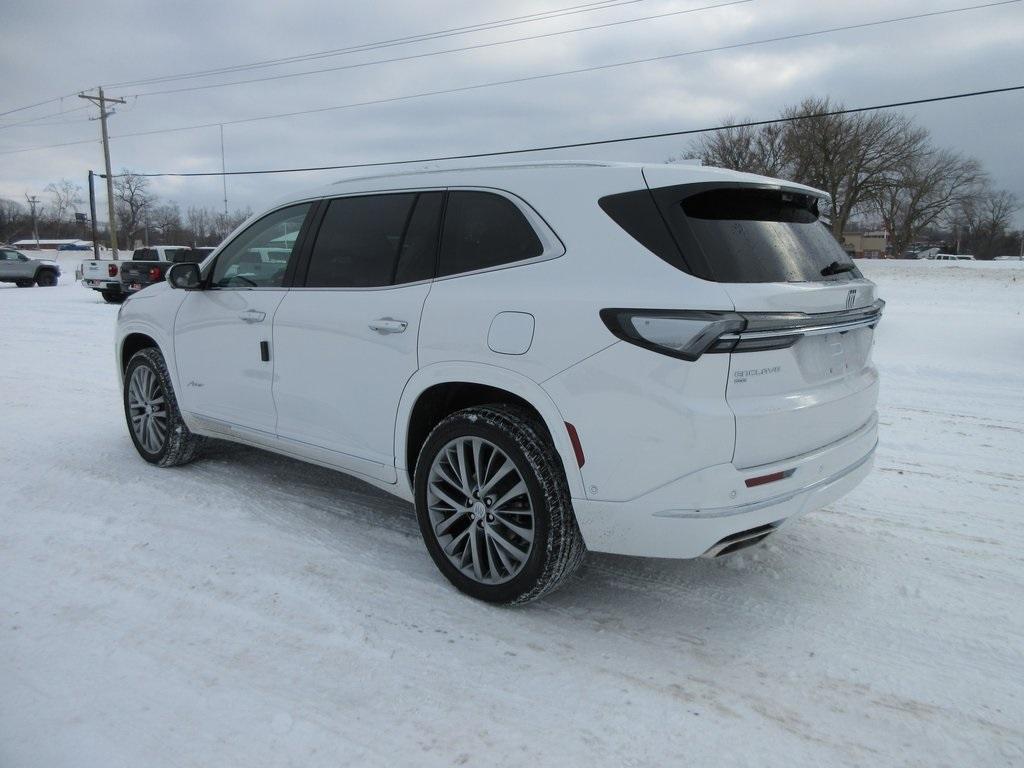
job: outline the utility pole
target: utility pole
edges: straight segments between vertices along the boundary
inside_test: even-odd
[[[38,203],[38,197],[34,195],[30,197],[26,192],[25,196],[31,211],[33,237],[36,245],[36,249],[39,250],[40,246],[37,225],[36,210],[36,206]]]
[[[94,182],[94,172],[89,169],[88,176],[89,198],[90,210],[91,232],[92,236],[94,259],[99,261],[99,243],[96,219],[96,206]]]
[[[228,213],[228,205],[226,183],[225,153],[224,150],[224,137],[223,124],[220,124],[220,141],[222,164],[222,177],[223,193],[224,213],[226,217]]]
[[[117,232],[116,228],[115,217],[112,174],[109,147],[109,140],[107,128],[107,117],[114,112],[106,110],[106,103],[126,104],[125,99],[105,97],[102,87],[98,87],[98,97],[86,94],[79,94],[79,97],[90,101],[98,106],[100,110],[101,132],[104,152],[106,185],[107,189],[108,217],[108,225],[113,259],[118,261]]]

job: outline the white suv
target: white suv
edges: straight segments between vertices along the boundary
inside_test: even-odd
[[[869,356],[883,303],[817,217],[821,192],[792,183],[711,168],[573,163],[468,168],[348,180],[285,201],[246,222],[201,264],[174,264],[167,281],[144,289],[121,307],[116,338],[116,358],[130,434],[143,459],[167,467],[192,460],[202,435],[237,441],[347,472],[414,503],[426,546],[438,567],[458,588],[480,599],[509,604],[537,598],[566,580],[589,550],[633,555],[682,558],[719,555],[757,542],[800,514],[823,506],[853,488],[869,471],[876,443],[878,378]]]

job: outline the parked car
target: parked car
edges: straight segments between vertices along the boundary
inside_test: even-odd
[[[926,260],[939,261],[950,261],[971,260],[975,260],[974,255],[962,254],[935,253],[925,257]]]
[[[154,283],[164,280],[170,264],[193,261],[200,262],[203,257],[188,246],[165,246],[161,245],[134,250],[131,260],[125,261],[120,270],[121,293],[126,296],[130,295]]]
[[[1024,260],[1024,255],[1000,255],[994,257],[993,261],[1020,261]]]
[[[130,437],[143,460],[162,466],[182,465],[197,456],[202,435],[231,440],[341,470],[413,503],[427,550],[442,573],[460,590],[489,602],[518,603],[540,597],[565,581],[588,550],[628,555],[683,558],[719,556],[755,544],[798,517],[844,495],[868,473],[876,446],[878,377],[870,353],[884,303],[817,217],[823,193],[794,183],[708,167],[568,163],[484,167],[362,178],[288,198],[243,226],[203,264],[173,264],[167,280],[130,298],[119,312],[115,350]]]
[[[91,243],[80,242],[78,243],[66,243],[58,246],[57,251],[92,251],[93,247]]]
[[[11,247],[3,246],[0,250],[0,282],[14,283],[19,287],[31,287],[35,285],[46,287],[56,286],[61,273],[59,265],[54,260],[34,259]]]

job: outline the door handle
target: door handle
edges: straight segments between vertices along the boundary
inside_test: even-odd
[[[402,333],[407,329],[408,325],[407,321],[397,320],[388,317],[380,318],[372,321],[367,325],[370,329],[382,334]]]
[[[262,322],[266,317],[266,313],[258,310],[250,309],[239,315],[239,318],[243,321],[250,324]]]

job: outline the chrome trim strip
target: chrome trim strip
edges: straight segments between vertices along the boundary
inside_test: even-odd
[[[722,335],[721,339],[729,341],[750,339],[769,338],[798,335],[818,335],[832,333],[841,333],[863,327],[876,325],[880,319],[880,315],[865,318],[860,320],[827,324],[823,325],[760,331],[745,332],[738,334]]]
[[[822,489],[839,481],[858,469],[872,458],[878,446],[877,440],[869,452],[853,464],[835,474],[806,486],[767,499],[738,506],[691,510],[673,510],[654,513],[653,516],[667,518],[719,518],[749,513],[789,501],[797,496]]]

